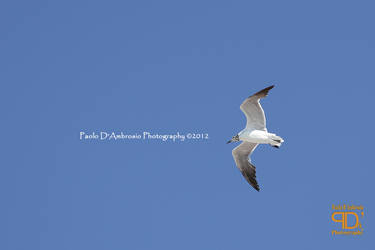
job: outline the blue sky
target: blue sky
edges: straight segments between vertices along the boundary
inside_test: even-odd
[[[0,5],[0,97],[2,138],[0,230],[0,249],[70,249],[273,249],[277,247],[292,249],[371,249],[374,245],[374,164],[373,160],[374,122],[373,111],[375,40],[373,29],[374,19],[372,2],[315,1],[308,3],[297,1],[145,1],[3,1]],[[269,131],[276,133],[286,139],[280,150],[264,145],[258,147],[253,156],[261,191],[257,192],[248,185],[236,168],[230,151],[236,145],[224,143],[245,126],[245,118],[238,107],[245,97],[271,84],[277,85],[261,103],[266,112]],[[79,131],[101,131],[148,132],[158,133],[209,133],[209,140],[196,142],[124,141],[79,141]],[[332,204],[353,204],[365,206],[365,216],[362,221],[364,234],[360,236],[331,236],[330,231],[338,227],[331,221]]]

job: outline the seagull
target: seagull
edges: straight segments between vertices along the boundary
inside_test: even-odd
[[[260,104],[260,99],[266,97],[268,93],[274,86],[274,84],[262,90],[247,98],[240,106],[240,108],[247,118],[246,128],[233,137],[227,143],[242,141],[242,143],[231,151],[235,162],[238,168],[244,177],[251,186],[259,192],[260,189],[256,179],[256,167],[251,162],[249,157],[257,146],[260,144],[268,144],[274,147],[279,148],[284,141],[282,138],[273,133],[268,133],[266,126],[266,120],[264,112]]]

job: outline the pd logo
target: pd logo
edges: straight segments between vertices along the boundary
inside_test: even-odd
[[[344,205],[337,205],[339,206],[332,205],[332,208],[334,211],[331,216],[332,221],[338,223],[339,226],[340,224],[341,231],[333,230],[332,231],[332,235],[342,234],[347,235],[356,235],[363,234],[363,230],[362,225],[360,221],[363,218],[364,214],[363,210],[363,206],[359,206],[351,205],[352,206]]]

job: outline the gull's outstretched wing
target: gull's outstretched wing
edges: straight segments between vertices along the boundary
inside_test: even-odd
[[[242,142],[241,144],[232,150],[232,154],[236,164],[239,169],[249,184],[253,187],[258,191],[260,190],[256,178],[256,170],[255,166],[250,163],[249,159],[249,155],[251,154],[258,144],[254,143],[246,142]]]
[[[260,99],[266,97],[270,89],[271,89],[275,86],[273,85],[271,86],[266,88],[249,97],[241,104],[240,108],[246,116],[247,120],[246,128],[251,128],[261,130],[266,130],[266,120],[264,112],[259,102]]]

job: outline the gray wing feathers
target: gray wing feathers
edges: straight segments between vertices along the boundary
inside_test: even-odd
[[[243,112],[247,118],[247,122],[246,127],[249,128],[257,129],[262,130],[266,130],[266,120],[264,112],[259,102],[260,99],[266,97],[270,89],[271,89],[275,86],[273,85],[271,86],[266,88],[260,91],[249,97],[241,104],[240,108]]]
[[[258,144],[254,143],[246,142],[244,142],[232,150],[232,154],[236,164],[239,169],[244,177],[251,186],[258,191],[260,190],[259,186],[256,179],[256,170],[255,166],[250,163],[249,159],[249,155],[251,154]]]

